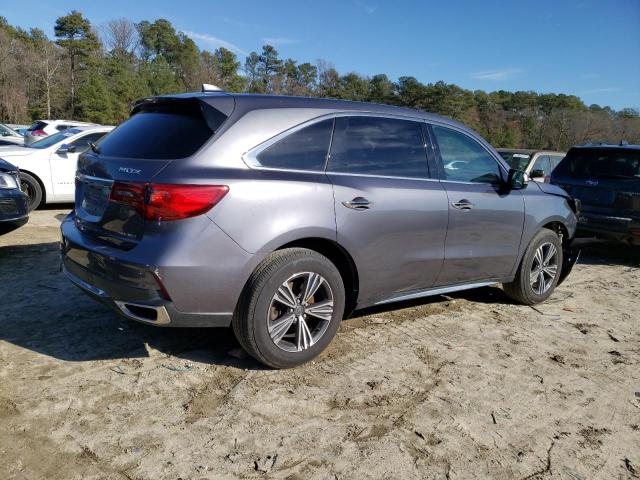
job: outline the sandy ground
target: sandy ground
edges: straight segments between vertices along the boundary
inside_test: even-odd
[[[227,330],[162,330],[129,322],[88,298],[66,281],[58,271],[58,224],[65,210],[36,211],[27,226],[0,237],[0,474],[1,479],[186,479],[251,478],[326,479],[392,478],[607,479],[640,478],[640,307],[637,300],[640,283],[639,252],[608,244],[589,245],[574,272],[547,303],[534,308],[512,305],[498,287],[362,312],[344,323],[329,350],[313,364],[287,371],[264,370],[252,359],[237,355],[237,344]]]

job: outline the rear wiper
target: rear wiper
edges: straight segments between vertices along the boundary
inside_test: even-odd
[[[89,142],[89,145],[92,151],[97,154],[100,154],[100,150],[99,146],[92,142]]]

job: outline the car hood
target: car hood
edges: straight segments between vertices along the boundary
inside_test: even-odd
[[[33,153],[38,150],[25,147],[11,146],[0,146],[0,158],[14,157],[19,156],[23,156],[28,155]]]
[[[540,188],[542,192],[553,195],[569,198],[571,197],[565,190],[557,185],[547,183],[535,182],[536,185]]]
[[[9,172],[13,172],[17,170],[17,168],[12,164],[2,159],[0,159],[0,171]]]

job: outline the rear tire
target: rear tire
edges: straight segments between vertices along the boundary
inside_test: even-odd
[[[514,281],[503,285],[505,293],[512,299],[521,304],[531,305],[543,302],[552,294],[560,277],[563,260],[562,244],[558,235],[553,231],[546,229],[541,229],[532,239],[524,254]]]
[[[38,180],[28,173],[22,172],[19,173],[20,181],[20,188],[28,197],[28,211],[30,212],[35,209],[41,204],[43,197],[43,190]]]
[[[328,345],[336,333],[344,314],[345,298],[344,286],[340,273],[331,261],[315,251],[299,248],[288,248],[271,253],[256,269],[246,284],[233,316],[232,325],[236,338],[245,350],[258,361],[273,368],[290,368],[307,362],[319,355]]]

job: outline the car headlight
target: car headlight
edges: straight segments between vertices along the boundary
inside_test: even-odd
[[[18,184],[15,177],[14,176],[7,173],[0,172],[0,189],[16,189],[18,188]]]

